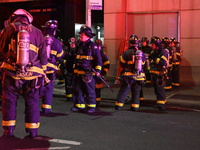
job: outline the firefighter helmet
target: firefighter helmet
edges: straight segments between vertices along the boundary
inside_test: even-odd
[[[149,43],[154,44],[157,46],[155,47],[161,47],[161,43],[162,43],[159,37],[155,36],[154,35],[151,39],[151,42]]]
[[[43,28],[50,29],[58,30],[57,27],[58,29],[58,24],[57,20],[49,20],[44,24],[46,25],[42,26]]]
[[[171,37],[169,41],[170,43],[175,42],[173,43],[177,43],[179,42],[175,39],[177,38]]]
[[[23,9],[17,9],[17,10],[13,12],[13,13],[9,19],[9,22],[13,22],[14,20],[20,16],[23,16],[27,18],[29,23],[32,23],[33,19],[33,17],[30,13]]]
[[[169,44],[169,38],[167,37],[163,37],[162,40],[162,44],[167,44],[165,45]]]
[[[140,41],[138,37],[134,34],[132,34],[129,39],[129,43],[132,44],[139,44]]]
[[[146,37],[142,37],[141,42],[146,42],[148,44],[149,43],[149,39]]]
[[[84,33],[88,36],[88,37],[93,38],[93,36],[97,35],[94,33],[92,33],[92,29],[90,27],[86,26],[81,26],[79,34]]]

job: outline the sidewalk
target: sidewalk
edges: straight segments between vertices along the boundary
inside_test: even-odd
[[[168,107],[170,108],[187,109],[189,110],[200,111],[200,86],[193,87],[189,87],[183,86],[185,87],[180,87],[175,89],[169,90],[171,91],[166,91],[166,95],[167,99],[166,108]],[[114,103],[117,96],[118,90],[119,92],[120,85],[117,84],[117,85],[110,81],[107,81],[107,82],[110,86],[113,89],[114,93],[108,88],[105,85],[103,88],[101,93],[102,95],[102,101],[112,103]],[[155,96],[153,87],[151,87],[149,88],[144,86],[143,89],[144,99],[142,102],[143,105],[152,106],[154,106],[156,103],[156,96]],[[59,95],[65,95],[64,85],[56,85],[56,82],[55,85],[54,94]],[[130,99],[131,95],[131,92],[129,92],[128,96],[127,94],[127,99]]]

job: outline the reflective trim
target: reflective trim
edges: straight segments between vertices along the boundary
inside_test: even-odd
[[[32,44],[30,44],[29,49],[37,53],[38,55],[39,48]]]
[[[102,68],[102,66],[96,66],[95,69],[101,70]]]
[[[51,105],[46,104],[42,104],[42,108],[51,109],[52,108]]]
[[[85,108],[85,104],[76,104],[75,106],[79,108]]]
[[[87,104],[87,107],[90,107],[95,108],[96,106],[96,104]]]
[[[146,80],[146,83],[151,83],[151,81]]]
[[[158,64],[160,62],[160,58],[157,58],[156,60],[156,64]]]
[[[82,74],[86,74],[86,71],[80,71],[76,69],[74,69],[74,73],[76,73],[80,75]],[[95,75],[94,71],[93,73],[92,71],[92,75]]]
[[[42,69],[45,70],[47,70],[47,66],[46,65],[42,65]]]
[[[172,63],[175,65],[180,65],[180,62],[174,62],[176,63]]]
[[[55,55],[57,55],[57,51],[53,50],[52,51],[51,49],[50,54]]]
[[[62,52],[58,54],[57,53],[57,57],[61,57],[63,54],[64,53],[62,49]]]
[[[53,68],[57,70],[58,70],[58,69],[57,65],[55,65],[51,63],[47,63],[47,65],[45,66]]]
[[[11,65],[5,62],[3,62],[1,66],[1,68],[3,68],[13,71],[15,71],[14,66]]]
[[[120,60],[122,63],[126,63],[126,61],[122,58],[124,57],[120,56]]]
[[[2,126],[15,126],[16,124],[16,120],[14,120],[6,121],[2,120]]]
[[[110,71],[106,68],[102,69],[106,72]]]
[[[131,104],[131,107],[138,108],[139,108],[139,104]]]
[[[28,70],[28,71],[33,72],[39,73],[40,74],[44,74],[44,70],[40,68],[33,66],[34,67],[30,67]]]
[[[96,101],[101,101],[101,98],[96,98]]]
[[[180,84],[178,83],[172,83],[172,85],[176,86],[180,86]]]
[[[41,123],[26,123],[26,128],[32,129],[39,128],[40,124]]]
[[[167,63],[168,61],[168,59],[164,56],[160,57],[165,60]]]
[[[157,104],[164,104],[168,101],[164,100],[159,100],[158,99]]]
[[[122,107],[124,104],[124,103],[115,102],[115,105]]]
[[[121,75],[126,76],[137,75],[131,72],[125,72]]]
[[[80,60],[84,59],[89,60],[93,60],[93,57],[91,56],[82,55],[78,55],[77,54],[76,59],[80,59]]]
[[[165,87],[163,88],[165,89],[172,89],[172,86],[167,86]]]
[[[142,97],[140,97],[139,100],[144,100],[144,98]]]
[[[162,72],[154,70],[150,70],[150,73],[158,74],[162,74],[160,73]],[[166,71],[163,73],[166,74],[168,72]]]
[[[46,71],[46,74],[50,74],[54,73],[54,71]]]
[[[67,99],[68,98],[71,98],[72,96],[72,94],[66,94]]]
[[[111,64],[110,63],[110,61],[106,61],[102,64],[105,65]]]
[[[131,65],[129,64],[134,64],[133,61],[127,61],[127,64]]]

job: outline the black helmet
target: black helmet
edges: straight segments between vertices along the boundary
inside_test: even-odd
[[[158,47],[161,47],[161,41],[159,37],[155,36],[154,35],[151,39],[151,44],[155,44],[157,48]]]
[[[84,33],[85,33],[88,37],[93,38],[93,36],[97,35],[94,33],[92,33],[92,31],[90,27],[86,26],[81,26],[79,34]]]
[[[146,37],[142,37],[141,42],[145,42],[144,41],[148,44],[149,43],[149,39]]]
[[[162,44],[167,44],[165,45],[169,44],[169,38],[167,37],[163,37],[162,40]]]
[[[173,43],[177,43],[179,42],[175,39],[177,38],[171,37],[169,41],[170,43],[175,42]]]
[[[58,29],[58,24],[57,20],[49,20],[44,24],[46,25],[42,26],[43,28],[50,29],[58,30],[57,27]]]
[[[136,35],[132,34],[129,39],[129,43],[132,44],[139,44],[140,40],[139,39]]]

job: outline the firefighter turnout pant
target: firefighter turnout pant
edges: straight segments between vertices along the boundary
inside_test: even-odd
[[[74,77],[73,88],[73,97],[74,107],[76,107],[80,109],[84,109],[87,105],[87,108],[96,108],[96,99],[95,84],[95,80],[93,76],[90,82],[87,82],[89,83],[83,81],[81,75],[77,75]]]
[[[129,77],[125,78],[127,77],[123,78],[121,82],[122,82],[121,85],[120,89],[117,95],[115,106],[119,108],[124,106],[125,99],[127,95],[131,88],[132,97],[131,108],[136,109],[138,109],[140,104],[140,99],[139,101],[140,94],[141,88],[142,90],[142,85],[141,81],[138,81],[128,78]]]
[[[26,132],[37,132],[40,124],[39,121],[40,114],[39,109],[39,89],[34,88],[35,84],[35,80],[16,80],[12,78],[12,77],[5,74],[3,75],[2,94],[2,125],[5,130],[15,129],[16,123],[17,100],[18,100],[20,93],[21,93],[25,101],[25,124]]]

